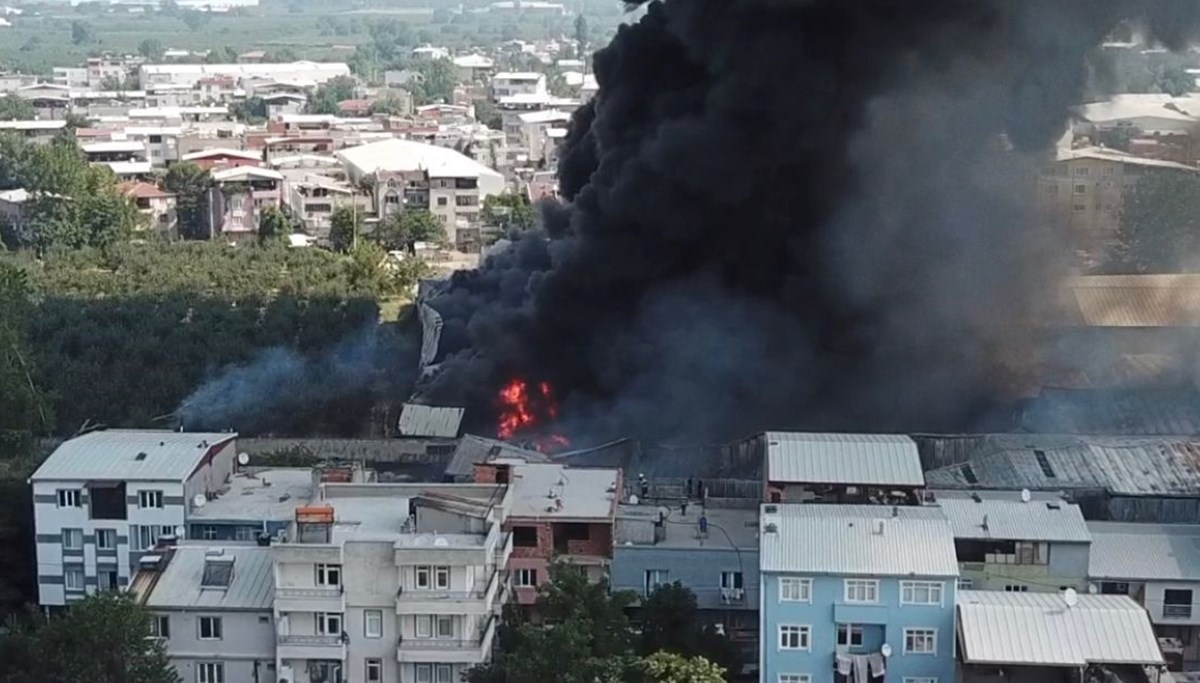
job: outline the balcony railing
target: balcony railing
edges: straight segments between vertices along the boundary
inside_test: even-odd
[[[415,600],[463,600],[484,599],[501,576],[501,571],[494,571],[492,577],[484,588],[470,591],[454,591],[439,589],[407,589],[401,585],[397,592],[397,598]]]
[[[1165,604],[1163,608],[1163,614],[1164,618],[1190,618],[1192,614],[1192,605]]]
[[[278,636],[279,645],[306,645],[311,646],[334,647],[341,646],[344,641],[342,635],[304,635],[291,634]]]
[[[443,638],[424,638],[399,636],[397,640],[397,647],[405,650],[452,649],[475,648],[481,646],[498,618],[493,614],[472,637],[463,639]]]
[[[276,589],[276,598],[329,598],[336,599],[340,598],[343,592],[343,587],[339,586],[335,587],[322,587],[304,588],[282,587]]]

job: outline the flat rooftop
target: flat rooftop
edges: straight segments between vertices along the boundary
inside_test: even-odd
[[[558,464],[541,464],[527,463],[514,466],[510,485],[513,489],[512,502],[509,516],[514,518],[550,520],[608,520],[615,512],[617,497],[617,486],[620,475],[619,469],[571,468]]]
[[[1079,505],[1066,502],[1061,496],[1051,493],[1030,493],[1028,502],[1022,499],[1022,493],[1017,491],[935,491],[935,499],[950,523],[956,539],[1073,542],[1087,543],[1092,540]]]
[[[189,519],[196,520],[232,522],[287,521],[293,519],[295,508],[310,502],[314,493],[312,469],[303,468],[259,469],[253,468],[236,473],[221,491],[216,499],[208,501],[204,506],[193,508]]]
[[[679,506],[667,507],[644,505],[622,505],[618,507],[615,534],[615,545],[622,546],[687,549],[745,549],[758,550],[758,539],[759,513],[757,509],[702,508],[698,505],[689,505],[684,515]],[[663,540],[652,542],[654,522],[659,518],[660,511],[666,511]],[[699,528],[700,516],[706,516],[708,524],[708,533],[701,535]]]

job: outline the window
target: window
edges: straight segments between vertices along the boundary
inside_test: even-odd
[[[197,664],[197,683],[224,683],[224,667],[223,663],[217,662],[203,662]]]
[[[445,664],[439,664],[435,666],[436,679],[434,683],[452,683],[452,669],[451,665]]]
[[[341,566],[336,564],[316,564],[316,585],[322,587],[338,587],[341,585],[340,580]]]
[[[416,683],[453,683],[453,671],[451,665],[447,664],[417,664],[415,667],[415,677]]]
[[[1080,204],[1074,204],[1072,209],[1076,212],[1082,212],[1086,210],[1086,205]]]
[[[855,603],[874,603],[878,602],[878,594],[879,584],[878,580],[860,579],[846,579],[844,586],[844,598],[846,602]]]
[[[202,616],[198,618],[199,626],[199,640],[222,640],[222,621],[220,617],[206,616]]]
[[[936,629],[909,628],[904,630],[904,654],[936,654]]]
[[[382,659],[367,659],[365,662],[365,676],[367,683],[381,683],[382,679]]]
[[[439,638],[453,638],[453,617],[449,615],[436,615],[436,636]]]
[[[922,605],[941,605],[943,598],[943,584],[939,582],[917,581],[901,581],[901,604]]]
[[[960,469],[963,479],[969,484],[978,484],[978,478],[972,467],[968,464],[963,464]]]
[[[743,589],[743,576],[741,571],[730,571],[728,572],[721,572],[721,583],[720,585],[722,589]]]
[[[780,601],[787,601],[810,602],[812,583],[811,579],[788,577],[784,577],[779,579],[779,597]]]
[[[270,625],[272,619],[268,616],[258,616],[258,623],[265,625]]]
[[[215,540],[218,535],[218,531],[216,526],[210,525],[205,525],[202,530],[202,535],[205,540]]]
[[[67,567],[64,571],[64,586],[67,591],[80,591],[84,590],[84,573],[82,567]]]
[[[1110,176],[1114,175],[1115,167],[1111,166],[1106,166],[1101,169],[1102,176]]]
[[[568,540],[585,541],[590,539],[590,532],[589,525],[584,523],[567,523],[565,526],[565,535]]]
[[[514,526],[512,529],[514,547],[538,547],[538,538],[537,527],[529,526]]]
[[[169,639],[170,635],[170,624],[169,617],[165,615],[154,615],[151,621],[151,631],[153,636],[165,639]]]
[[[383,618],[381,610],[364,610],[364,636],[368,638],[382,638],[382,622]]]
[[[1100,594],[1120,594],[1129,595],[1129,584],[1126,582],[1100,582]]]
[[[973,587],[973,579],[965,578],[959,578],[957,581],[957,588],[960,590],[971,590]]]
[[[59,508],[72,507],[81,507],[81,491],[76,489],[61,489],[57,491],[57,505]]]
[[[97,589],[103,591],[117,590],[118,575],[115,570],[98,569],[97,574]]]
[[[1012,584],[1004,585],[1004,592],[1028,592],[1028,586]]]
[[[250,541],[255,540],[254,528],[245,526],[235,526],[234,539],[240,541]]]
[[[83,534],[82,529],[63,529],[62,538],[63,550],[81,550],[83,546]]]
[[[790,625],[779,625],[779,649],[784,650],[808,650],[810,646],[811,627],[807,626]]]
[[[96,549],[112,550],[116,548],[116,531],[113,529],[96,529]]]
[[[1190,618],[1192,613],[1192,590],[1188,589],[1165,589],[1163,596],[1163,616],[1166,618]]]
[[[172,527],[167,526],[145,525],[131,525],[131,544],[135,544],[132,550],[147,550],[154,547],[159,537],[174,534]]]
[[[200,583],[201,587],[220,588],[228,588],[231,584],[234,569],[233,556],[219,556],[210,558],[206,556],[204,564]]]
[[[478,206],[478,197],[471,195],[460,196],[455,196],[456,202],[456,206],[463,207]]]
[[[437,197],[437,206],[442,207],[447,206],[448,202],[447,197]]]
[[[778,683],[811,683],[811,677],[809,674],[781,673],[778,677]]]
[[[154,490],[144,490],[138,492],[138,505],[140,509],[157,508],[163,508],[163,495],[162,491]]]
[[[338,636],[342,634],[342,613],[317,613],[317,635]]]
[[[522,569],[516,569],[514,584],[517,587],[537,587],[537,570],[524,568]]]
[[[1044,450],[1036,449],[1034,451],[1035,458],[1044,476],[1048,478],[1055,478],[1056,474],[1052,467]],[[1078,192],[1078,185],[1077,187],[1077,194]]]
[[[861,647],[863,643],[863,628],[859,626],[847,624],[839,624],[837,628],[837,645],[852,647]]]
[[[415,667],[415,683],[433,683],[433,667],[429,664],[417,664]]]
[[[429,615],[419,615],[415,617],[415,633],[417,638],[431,638],[433,634],[433,617]]]
[[[417,566],[415,570],[416,586],[419,589],[430,589],[432,585],[431,582],[431,578],[432,568],[429,566]]]
[[[1015,542],[1013,551],[1015,555],[1015,563],[1025,565],[1047,565],[1049,560],[1049,543],[1045,542]]]
[[[1082,194],[1086,194],[1087,189],[1085,184],[1075,184],[1074,187],[1074,194],[1078,195]]]
[[[448,589],[450,586],[450,567],[436,567],[434,573],[435,587],[439,589]]]
[[[662,569],[645,570],[645,584],[644,589],[647,596],[654,592],[659,587],[669,583],[669,571]]]
[[[1075,176],[1089,176],[1089,168],[1087,167],[1080,166],[1075,168]]]
[[[163,140],[163,135],[157,135],[153,134],[148,136],[148,141],[152,144],[161,144]]]

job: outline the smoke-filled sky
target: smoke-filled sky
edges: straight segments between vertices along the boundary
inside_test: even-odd
[[[560,428],[583,441],[614,436],[697,439],[737,437],[762,428],[934,430],[975,428],[1001,407],[998,362],[1025,356],[1028,336],[1013,326],[1053,289],[1062,271],[1055,255],[1066,252],[1032,214],[1035,170],[1084,90],[1086,54],[1122,19],[1144,22],[1150,34],[1177,48],[1193,35],[1200,13],[1195,0],[933,0],[664,0],[595,55],[599,94],[574,117],[559,172],[564,204],[545,208],[545,235],[530,235],[474,272],[460,274],[432,304],[444,316],[440,371],[418,391],[423,400],[487,411],[500,384],[516,376],[552,384],[561,403]]]

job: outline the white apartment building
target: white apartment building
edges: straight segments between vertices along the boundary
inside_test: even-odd
[[[517,117],[520,123],[520,141],[519,154],[527,155],[523,161],[532,164],[547,162],[555,157],[555,148],[564,135],[571,117],[569,113],[557,110],[545,110],[521,113]]]
[[[304,61],[285,63],[186,64],[144,64],[139,67],[139,81],[142,87],[149,89],[152,85],[170,83],[194,85],[202,80],[226,77],[240,81],[248,79],[260,79],[306,83],[316,86],[338,76],[351,76],[348,64]]]
[[[491,78],[492,100],[499,100],[503,98],[517,96],[544,96],[548,95],[546,78],[544,74],[533,72],[498,72]]]
[[[235,433],[191,433],[149,430],[101,430],[67,440],[52,453],[30,478],[33,491],[39,601],[42,606],[61,606],[83,597],[87,592],[127,586],[142,553],[152,548],[160,537],[175,535],[184,524],[194,500],[212,495],[231,477],[236,446]]]
[[[506,486],[463,484],[328,484],[321,484],[314,503],[297,509],[294,523],[274,545],[277,680],[283,683],[449,683],[459,681],[462,671],[489,659],[501,606],[508,595],[504,568],[512,547],[511,536],[501,530],[510,497]]]
[[[272,608],[274,594],[271,549],[248,544],[200,545],[183,542],[176,546],[164,547],[144,557],[129,591],[151,612],[153,634],[163,642],[171,662],[183,683],[266,683],[275,680],[275,633]]]

